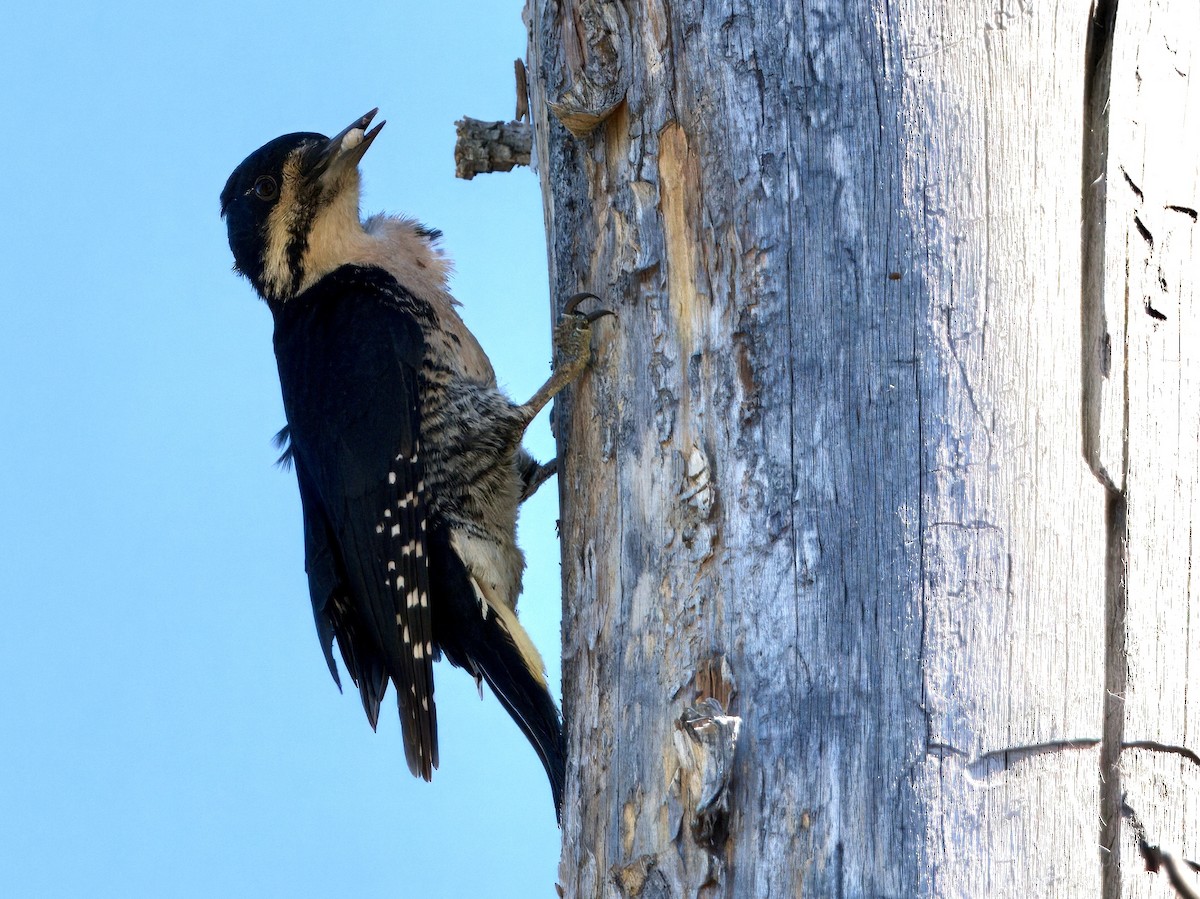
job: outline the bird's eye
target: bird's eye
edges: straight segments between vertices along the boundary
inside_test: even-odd
[[[265,201],[273,200],[278,195],[278,188],[276,180],[270,176],[260,176],[255,182],[253,186],[253,191],[258,198]]]

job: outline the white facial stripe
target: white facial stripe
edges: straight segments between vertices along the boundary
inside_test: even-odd
[[[267,292],[277,297],[286,295],[291,289],[293,279],[289,259],[289,250],[295,237],[300,209],[299,198],[300,170],[298,153],[294,153],[284,163],[279,197],[268,218],[263,275]]]
[[[355,165],[335,172],[327,171],[320,187],[321,199],[308,194],[318,189],[310,185],[301,196],[303,185],[300,162],[303,150],[297,150],[284,162],[279,197],[268,217],[263,272],[264,289],[270,297],[284,299],[311,286],[327,274],[346,263],[379,254],[373,247],[379,242],[365,232],[359,216],[359,175]],[[343,138],[343,147],[350,148],[362,142],[363,132],[356,129]],[[293,252],[301,246],[303,250],[299,259],[301,277],[297,284]]]

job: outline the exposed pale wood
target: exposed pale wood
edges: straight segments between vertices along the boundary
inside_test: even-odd
[[[1156,849],[1167,852],[1177,861],[1178,878],[1200,893],[1200,875],[1185,865],[1184,860],[1196,860],[1197,824],[1200,820],[1200,765],[1178,754],[1156,750],[1127,748],[1123,755],[1120,783],[1128,804],[1120,839],[1122,895],[1139,899],[1171,899],[1178,892],[1169,884],[1166,870],[1150,871],[1138,842],[1143,839]]]
[[[1106,677],[1106,619],[1124,594],[1124,546],[1113,529],[1127,509],[1130,535],[1142,516],[1139,498],[1121,499],[1125,444],[1099,440],[1112,392],[1096,380],[1097,298],[1084,295],[1082,236],[1109,232],[1083,222],[1088,18],[1078,6],[869,0],[728,2],[528,0],[530,104],[546,212],[553,297],[593,289],[620,314],[597,328],[595,367],[557,407],[564,558],[564,696],[571,755],[560,880],[566,897],[955,896],[1097,896],[1121,882],[1102,873],[1099,845]],[[705,761],[680,740],[679,721],[706,696],[739,723],[725,829],[693,826],[705,792]],[[561,123],[563,105],[604,113],[573,135]],[[579,85],[604,83],[605,103],[581,102]],[[1102,258],[1088,283],[1111,283]]]
[[[1108,111],[1107,197],[1105,206],[1106,314],[1125,329],[1113,343],[1121,349],[1114,372],[1126,386],[1109,394],[1105,420],[1126,422],[1122,477],[1127,499],[1125,615],[1113,622],[1111,661],[1123,686],[1110,712],[1120,716],[1121,742],[1142,747],[1121,753],[1119,784],[1112,784],[1145,827],[1147,841],[1192,858],[1200,857],[1200,668],[1200,606],[1193,597],[1194,533],[1200,523],[1200,266],[1200,87],[1200,6],[1192,0],[1120,0],[1113,46]],[[1125,828],[1120,840],[1121,897],[1159,897],[1175,895],[1164,874],[1145,874],[1134,833]]]

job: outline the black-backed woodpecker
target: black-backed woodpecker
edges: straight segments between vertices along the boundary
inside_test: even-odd
[[[489,686],[535,748],[549,777],[556,809],[560,809],[566,765],[562,722],[546,683],[542,659],[515,614],[525,560],[514,537],[518,506],[554,469],[539,465],[520,446],[525,427],[553,396],[582,372],[590,359],[590,317],[574,311],[583,295],[573,298],[554,336],[559,362],[547,383],[526,404],[514,404],[498,387],[490,361],[458,315],[447,287],[448,262],[436,245],[440,235],[409,219],[380,215],[360,220],[358,163],[384,124],[370,128],[374,109],[331,138],[315,133],[291,133],[272,140],[247,157],[232,173],[220,197],[236,271],[247,277],[273,313],[275,350],[287,425],[281,435],[298,481],[303,513],[306,568],[318,635],[330,672],[341,687],[331,647],[335,640],[373,728],[390,680],[396,691],[407,761],[412,773],[429,781],[438,761],[432,661],[441,655]]]

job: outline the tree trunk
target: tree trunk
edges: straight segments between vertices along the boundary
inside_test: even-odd
[[[597,326],[594,370],[558,406],[564,590],[564,706],[571,745],[560,883],[567,897],[964,896],[1152,896],[1120,817],[1122,792],[1187,852],[1197,853],[1199,720],[1200,638],[1189,616],[1191,528],[1196,517],[1200,360],[1194,298],[1199,97],[1187,94],[1196,16],[1194,0],[1124,0],[1118,18],[1073,4],[891,0],[527,0],[534,157],[543,185],[553,297],[594,290],[620,315]],[[1154,120],[1141,116],[1149,57],[1177,109]],[[1174,176],[1141,171],[1170,146]]]

